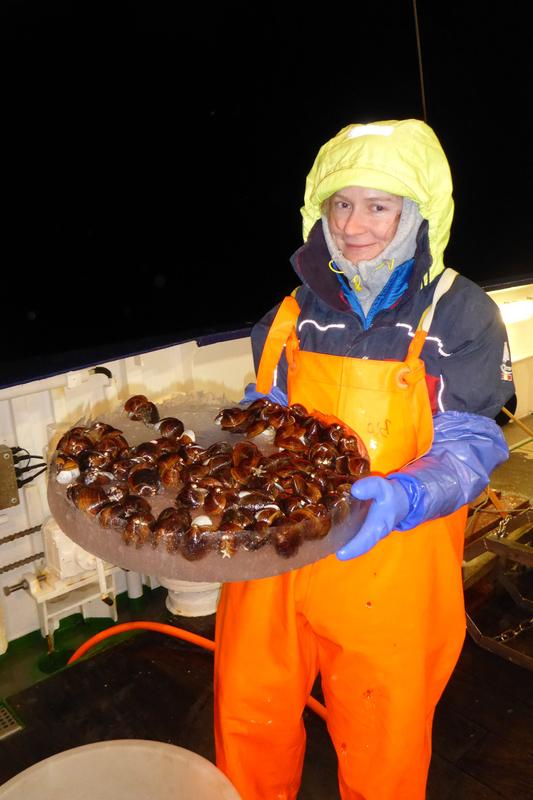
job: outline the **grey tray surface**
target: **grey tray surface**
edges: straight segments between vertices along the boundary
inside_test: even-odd
[[[223,582],[256,579],[277,575],[313,563],[334,553],[356,534],[368,512],[369,502],[350,500],[348,512],[343,521],[333,522],[327,535],[320,539],[304,539],[294,555],[288,557],[280,556],[270,543],[253,552],[239,547],[232,557],[223,557],[219,551],[210,551],[199,560],[189,561],[178,552],[170,553],[161,545],[155,548],[148,544],[138,548],[126,544],[118,532],[104,529],[99,525],[98,519],[80,511],[67,499],[65,486],[57,482],[51,468],[48,486],[48,501],[51,513],[65,534],[85,550],[110,563],[128,570],[164,578],[203,582],[219,581]],[[178,416],[187,428],[195,432],[197,442],[204,447],[223,440],[235,444],[245,437],[223,431],[213,422],[220,409],[234,404],[232,400],[201,395],[196,396],[188,395],[157,405],[161,416]],[[157,437],[157,432],[140,422],[134,422],[120,409],[98,416],[98,420],[113,425],[121,430],[131,446]],[[150,499],[154,515],[158,515],[163,508],[174,505],[177,489],[166,490]],[[267,439],[260,436],[252,439],[264,452],[272,452],[272,446]],[[83,419],[75,424],[89,425],[95,420]]]

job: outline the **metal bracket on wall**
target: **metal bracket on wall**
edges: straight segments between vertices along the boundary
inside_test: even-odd
[[[20,502],[17,483],[17,477],[11,448],[5,445],[0,445],[0,509],[11,508],[19,504]]]

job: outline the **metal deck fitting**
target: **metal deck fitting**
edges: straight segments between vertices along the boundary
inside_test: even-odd
[[[15,717],[4,701],[0,701],[0,740],[1,740],[24,728],[23,726]]]

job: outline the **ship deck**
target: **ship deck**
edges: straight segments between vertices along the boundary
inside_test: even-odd
[[[109,639],[70,667],[63,666],[66,656],[104,625],[103,620],[86,623],[72,618],[55,634],[57,652],[48,656],[45,642],[38,633],[12,644],[0,659],[0,692],[6,714],[19,722],[21,728],[0,738],[0,784],[36,762],[66,749],[102,740],[137,738],[178,744],[214,761],[212,672],[213,654],[189,643],[153,632],[142,631]],[[458,664],[438,706],[434,723],[433,751],[426,800],[495,800],[499,798],[533,800],[533,670],[481,647],[467,635]],[[336,771],[336,758],[323,720],[307,708],[304,714],[308,743],[299,800],[338,800]],[[520,616],[513,600],[484,567],[480,580],[471,580],[466,594],[467,606],[479,625],[495,632],[515,627]],[[510,460],[495,471],[490,485],[495,490],[527,497],[533,504],[533,442],[512,423],[503,428],[512,449]],[[119,622],[142,619],[163,622],[213,638],[215,617],[187,618],[173,616],[165,607],[166,590],[155,588],[135,602],[120,597]],[[533,628],[527,628],[509,644],[533,659]],[[533,590],[532,570],[522,569],[521,581]],[[320,700],[319,683],[313,693]]]

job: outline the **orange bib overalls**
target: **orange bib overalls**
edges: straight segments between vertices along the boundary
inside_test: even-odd
[[[308,566],[272,578],[224,584],[217,612],[215,664],[215,729],[217,764],[229,777],[244,800],[294,800],[298,794],[305,747],[305,731],[301,714],[319,670],[327,709],[327,725],[338,756],[340,793],[343,800],[423,800],[431,754],[431,729],[435,706],[454,668],[464,640],[465,626],[461,570],[466,509],[461,509],[450,516],[427,522],[412,530],[390,534],[365,555],[343,563],[333,555]],[[423,363],[418,357],[426,334],[416,333],[405,362],[374,361],[300,351],[296,331],[299,308],[294,298],[285,298],[269,331],[257,377],[257,390],[267,394],[282,348],[286,345],[289,402],[341,418],[362,437],[370,453],[372,470],[388,474],[424,454],[432,444],[432,421]]]

